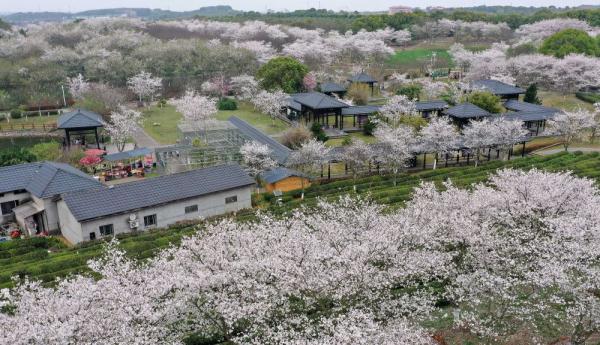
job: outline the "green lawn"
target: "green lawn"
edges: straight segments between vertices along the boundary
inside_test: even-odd
[[[430,61],[433,53],[436,52],[437,65],[443,67],[447,67],[451,66],[451,58],[447,50],[442,48],[409,48],[409,49],[397,51],[387,62],[393,65],[406,66],[412,67],[412,68],[421,66],[425,61]]]
[[[538,96],[541,100],[544,106],[553,107],[568,110],[574,110],[578,108],[581,108],[589,110],[593,110],[594,108],[592,104],[583,101],[579,99],[573,94],[569,94],[565,95],[561,93],[552,91],[539,91]]]
[[[413,189],[423,181],[432,181],[440,185],[449,177],[456,185],[463,187],[486,180],[488,175],[505,166],[524,169],[536,167],[554,171],[569,170],[580,176],[586,176],[600,182],[600,157],[599,153],[585,154],[574,154],[560,153],[548,156],[520,158],[509,161],[495,161],[483,163],[478,167],[470,166],[421,171],[413,174],[404,174],[400,176],[398,185],[394,187],[390,176],[378,176],[364,177],[357,180],[357,192],[382,204],[392,207],[399,207],[410,198]],[[75,273],[90,272],[86,264],[88,260],[102,254],[102,241],[89,242],[73,248],[67,248],[57,243],[55,239],[34,238],[0,243],[0,288],[12,286],[11,277],[16,275],[27,276],[50,283],[56,278]],[[178,243],[181,237],[196,232],[192,226],[178,225],[168,229],[132,234],[120,235],[121,246],[131,257],[144,258],[152,256],[159,249],[164,248],[172,243]],[[263,208],[279,213],[304,205],[313,205],[319,197],[334,200],[342,194],[353,193],[352,180],[341,180],[334,182],[312,186],[306,190],[306,199],[302,201],[295,197],[297,193],[285,193],[283,197],[284,206],[277,206],[266,201],[264,195],[254,196]],[[250,210],[236,214],[239,220],[252,219],[254,212]]]
[[[43,129],[43,125],[56,125],[59,115],[44,115],[40,116],[36,114],[32,116],[24,117],[17,119],[11,119],[7,122],[4,118],[0,120],[0,129],[13,130],[32,129],[33,126],[36,129]]]
[[[179,138],[179,131],[176,125],[181,121],[182,115],[176,111],[174,106],[170,105],[167,105],[161,108],[156,106],[151,106],[143,111],[144,117],[143,128],[149,135],[161,144],[175,144]]]
[[[286,130],[289,126],[281,120],[277,119],[274,121],[267,115],[255,111],[251,104],[244,102],[238,102],[238,110],[230,111],[218,111],[216,118],[219,120],[225,121],[230,117],[235,115],[237,117],[247,122],[267,134],[271,135],[280,133]]]
[[[143,125],[144,129],[149,135],[162,144],[175,144],[179,138],[180,133],[177,127],[182,118],[181,114],[171,105],[167,105],[162,108],[156,106],[152,106],[144,110],[144,121]],[[234,115],[246,121],[260,130],[268,134],[277,134],[284,131],[289,127],[286,123],[278,119],[273,122],[269,116],[256,112],[250,104],[241,102],[238,110],[232,111],[218,111],[215,119],[225,121],[230,117]]]

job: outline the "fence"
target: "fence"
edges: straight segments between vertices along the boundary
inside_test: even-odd
[[[38,130],[49,131],[57,128],[56,123],[44,123],[40,124],[32,123],[17,123],[15,124],[11,123],[4,124],[0,124],[0,132],[5,131],[13,131],[34,130]]]

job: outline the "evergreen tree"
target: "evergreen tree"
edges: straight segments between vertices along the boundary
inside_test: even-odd
[[[541,104],[541,101],[538,97],[537,92],[537,85],[533,82],[526,90],[524,97],[524,102],[536,104]]]

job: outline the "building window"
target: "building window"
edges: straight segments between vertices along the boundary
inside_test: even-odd
[[[21,194],[26,193],[28,192],[24,189],[19,189],[21,190],[17,190],[12,193],[14,194]]]
[[[108,225],[103,225],[99,227],[99,231],[101,235],[102,236],[106,236],[113,235],[114,233],[114,229],[113,224],[106,224]]]
[[[11,214],[13,209],[19,205],[19,201],[18,200],[14,200],[12,201],[11,201],[0,203],[0,207],[2,215],[7,215]]]
[[[185,214],[194,213],[198,212],[198,205],[192,205],[190,206],[186,206],[185,209]]]
[[[154,215],[149,215],[144,217],[144,226],[146,227],[154,225],[158,224],[157,223],[157,218],[156,214],[152,214]]]
[[[96,235],[95,232],[92,232],[89,234],[90,240],[94,240],[96,239]]]
[[[232,196],[225,198],[225,203],[228,204],[237,202],[237,194],[236,196]]]

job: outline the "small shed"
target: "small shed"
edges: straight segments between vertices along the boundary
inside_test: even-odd
[[[305,188],[310,186],[310,180],[305,174],[283,167],[278,167],[265,172],[261,174],[261,178],[264,182],[266,191],[269,192],[279,191],[284,192]]]
[[[487,117],[491,116],[492,114],[485,110],[469,102],[465,102],[445,110],[443,114],[448,116],[454,120],[460,127],[465,124],[470,120],[478,120]]]
[[[59,118],[57,122],[57,128],[65,130],[66,145],[71,147],[71,137],[73,134],[77,134],[81,136],[83,145],[85,145],[85,135],[93,133],[95,136],[96,145],[99,150],[100,146],[98,132],[98,128],[102,128],[105,124],[102,118],[99,114],[83,109],[77,109],[77,110],[63,114]]]
[[[321,92],[327,95],[331,96],[334,94],[338,95],[340,97],[344,97],[347,91],[346,87],[337,83],[329,82],[324,83],[320,84],[319,88]]]
[[[379,82],[376,79],[371,76],[364,73],[359,73],[348,78],[349,83],[357,83],[368,84],[371,89],[371,95],[375,94],[374,93],[374,84]]]

